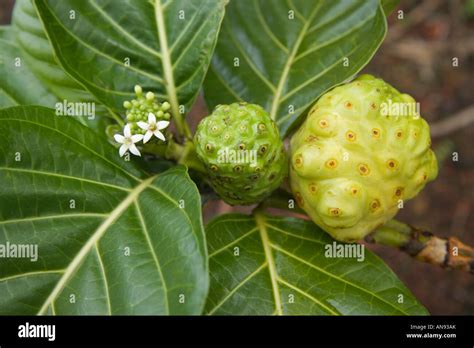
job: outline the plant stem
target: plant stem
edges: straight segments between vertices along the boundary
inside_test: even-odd
[[[395,220],[391,220],[384,225],[380,227],[366,237],[364,241],[398,248],[418,260],[440,266],[444,268],[455,269],[470,272],[474,274],[474,247],[465,244],[455,237],[450,237],[446,238],[435,236],[433,233],[416,228],[404,223]]]
[[[195,150],[194,143],[190,140],[186,139],[184,144],[179,144],[170,139],[170,142],[166,152],[166,157],[177,162],[177,163],[185,165],[189,168],[193,169],[201,173],[206,174],[206,170],[202,162],[198,158]]]
[[[158,37],[161,49],[162,63],[165,82],[165,85],[171,106],[171,113],[175,122],[176,128],[179,134],[179,135],[191,140],[192,136],[190,130],[185,120],[183,115],[179,113],[179,105],[176,87],[173,72],[173,66],[171,60],[171,55],[167,37],[165,21],[163,14],[164,10],[160,0],[155,0],[154,3],[156,24],[157,24]]]
[[[474,274],[474,247],[465,244],[455,237],[449,237],[447,238],[439,237],[430,232],[418,229],[402,222],[395,220],[391,220],[365,237],[366,242],[398,248],[420,261],[429,263],[440,266],[444,268],[455,269],[470,272]],[[275,208],[306,215],[304,211],[298,207],[291,209],[289,207],[289,199],[293,199],[292,195],[283,189],[278,189],[265,201],[259,205],[259,209],[270,208]]]
[[[185,138],[186,141],[192,141],[192,134],[190,130],[189,126],[185,119],[186,118],[182,115],[181,115],[178,110],[173,110],[173,118],[175,123],[176,129],[179,135]],[[175,114],[175,112],[178,112],[178,114]]]

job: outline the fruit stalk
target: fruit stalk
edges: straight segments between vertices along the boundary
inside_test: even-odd
[[[465,244],[455,237],[439,237],[428,231],[423,230],[395,220],[391,220],[364,238],[367,243],[374,243],[398,248],[418,260],[445,268],[461,270],[474,274],[474,247]]]
[[[178,110],[174,110],[176,108],[173,108],[173,117],[175,123],[176,129],[179,135],[179,136],[183,137],[187,140],[193,139],[192,138],[192,134],[188,125],[183,115],[181,115],[178,111],[178,115],[174,113]]]
[[[430,232],[422,230],[396,220],[391,220],[386,223],[365,237],[365,242],[398,248],[420,261],[429,263],[440,266],[444,268],[455,269],[469,272],[474,274],[474,247],[463,243],[457,238],[452,236],[447,238],[439,237]],[[288,206],[288,202],[293,199],[292,195],[283,189],[278,189],[267,200],[261,203],[262,208],[274,208],[282,210],[286,210],[299,215],[306,215],[304,211],[296,206],[292,210]]]
[[[206,172],[205,168],[197,156],[193,141],[185,140],[184,144],[177,143],[172,139],[170,139],[168,147],[166,151],[165,157],[168,159],[173,160],[179,164],[186,165],[188,168],[193,169],[200,173],[205,174]]]

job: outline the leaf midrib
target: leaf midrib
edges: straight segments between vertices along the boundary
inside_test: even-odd
[[[286,286],[300,293],[331,314],[336,315],[342,314],[325,304],[305,291],[290,283],[278,274],[273,254],[273,250],[284,254],[306,265],[327,276],[359,290],[369,295],[373,298],[384,303],[395,310],[395,311],[404,315],[409,315],[406,311],[394,305],[380,296],[375,292],[373,292],[345,279],[340,276],[327,271],[301,258],[273,243],[269,238],[267,228],[278,233],[282,233],[291,237],[319,244],[324,244],[323,241],[296,235],[267,222],[266,216],[257,211],[254,215],[256,227],[259,231],[265,258],[265,262],[261,265],[234,288],[215,306],[207,314],[214,313],[240,288],[264,268],[268,265],[274,299],[276,309],[273,314],[282,315],[281,296],[278,284]],[[218,252],[211,253],[210,257],[215,255],[235,244],[235,240],[216,250]],[[230,221],[249,221],[246,219],[227,219],[225,220],[218,220],[208,225],[208,228],[216,223],[222,223]],[[238,238],[240,240],[247,237],[256,231],[254,227]]]
[[[172,109],[172,113],[175,117],[179,117],[181,115],[179,112],[179,107],[175,84],[174,80],[173,69],[171,62],[171,58],[168,44],[167,39],[167,35],[163,15],[163,10],[161,6],[161,0],[154,0],[155,15],[155,19],[157,24],[158,38],[162,55],[162,61],[163,71],[165,76],[164,80],[164,84],[167,92]]]
[[[374,292],[368,290],[337,275],[327,271],[305,260],[304,260],[290,252],[270,242],[270,248],[283,253],[316,270],[332,278],[342,282],[357,289],[370,295],[382,302],[386,303],[397,311],[403,314],[407,315],[409,314],[405,312],[379,296]],[[317,243],[324,244],[323,242],[314,239],[306,238],[301,236],[297,236],[289,232],[269,224],[264,221],[266,226],[280,233],[283,233],[292,237]]]
[[[282,248],[274,244],[271,244],[271,248],[284,254],[308,266],[309,267],[314,269],[334,279],[344,283],[365,293],[395,309],[396,311],[401,313],[405,315],[409,314],[405,312],[391,303],[379,296],[374,292],[372,292],[358,285],[343,278],[325,270],[305,260]]]
[[[157,51],[149,47],[145,44],[132,35],[127,31],[122,28],[117,21],[113,18],[98,5],[95,0],[91,0],[90,2],[95,9],[106,19],[107,19],[109,23],[125,36],[129,38],[135,44],[149,53],[161,59],[161,54]]]
[[[276,269],[275,262],[273,258],[270,241],[267,232],[264,216],[260,213],[256,212],[254,217],[259,231],[264,251],[265,258],[268,265],[271,283],[272,284],[273,294],[275,302],[276,311],[278,315],[283,315],[282,307],[282,303],[278,283],[278,275]]]
[[[43,315],[47,310],[47,309],[54,301],[77,270],[91,250],[106,232],[120,216],[131,204],[133,204],[142,191],[149,187],[156,177],[155,175],[143,181],[130,192],[127,196],[108,216],[98,227],[77,254],[65,270],[65,271],[47,298],[38,312],[38,315]]]

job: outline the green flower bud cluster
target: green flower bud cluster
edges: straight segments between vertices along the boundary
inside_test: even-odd
[[[232,205],[244,205],[256,203],[262,200],[280,185],[287,173],[287,155],[276,125],[263,108],[255,104],[239,103],[235,103],[228,105],[218,105],[211,115],[203,119],[198,126],[195,136],[195,143],[197,155],[206,167],[213,188],[223,200]]]
[[[405,201],[416,196],[426,184],[437,176],[437,161],[433,152],[430,148],[431,143],[428,123],[420,117],[415,108],[406,107],[403,113],[387,106],[393,105],[402,106],[416,105],[415,100],[409,95],[400,93],[382,80],[369,75],[363,75],[352,82],[335,88],[321,97],[315,105],[311,108],[305,121],[291,139],[291,152],[290,183],[296,199],[301,208],[305,210],[315,223],[338,240],[348,242],[359,240],[376,228],[394,217]]]
[[[126,110],[126,117],[127,123],[129,123],[133,134],[145,134],[146,131],[137,126],[137,122],[148,122],[148,113],[153,113],[155,116],[157,121],[164,120],[169,121],[171,117],[170,112],[171,105],[167,102],[160,103],[157,99],[155,94],[150,91],[144,94],[141,86],[137,85],[133,88],[137,98],[130,101],[126,101],[122,104]]]

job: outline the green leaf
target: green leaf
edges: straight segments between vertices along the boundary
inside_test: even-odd
[[[31,0],[17,0],[14,10],[12,19],[12,23],[16,41],[19,47],[23,50],[25,59],[33,71],[44,84],[60,99],[66,99],[69,101],[93,101],[94,97],[80,85],[65,73],[61,67],[56,61],[52,47],[49,42],[35,8]]]
[[[208,224],[206,231],[211,279],[210,291],[206,305],[206,312],[212,314],[311,315],[420,315],[427,314],[426,309],[420,305],[409,291],[390,269],[376,256],[365,249],[365,261],[359,262],[353,258],[329,258],[325,256],[326,248],[332,246],[333,240],[310,221],[293,218],[271,217],[259,213],[253,217],[239,214],[229,214],[216,218]],[[403,302],[399,302],[402,294]]]
[[[179,116],[179,105],[185,105],[188,111],[202,84],[215,45],[220,24],[223,17],[226,0],[129,1],[125,0],[103,1],[65,0],[61,1],[47,0],[35,0],[36,5],[58,58],[66,71],[79,81],[104,104],[115,110],[122,110],[122,101],[134,98],[133,86],[138,83],[145,90],[154,90],[161,99],[166,99],[171,103],[173,115]],[[75,18],[70,19],[72,10]]]
[[[8,40],[6,41],[11,41],[11,26],[9,25],[0,25],[0,38],[3,39]]]
[[[75,117],[75,119],[104,135],[105,129],[111,122],[113,117],[104,106],[96,102],[95,98],[78,83],[69,76],[57,62],[55,55],[31,0],[18,0],[15,5],[13,14],[11,31],[24,63],[49,91],[51,95],[56,97],[54,103],[50,99],[44,100],[38,96],[38,102],[19,104],[31,104],[42,105],[53,108],[56,102],[61,102],[65,100],[68,102],[81,102],[94,103],[95,107],[96,118],[92,119],[85,117]],[[38,89],[34,87],[33,91]]]
[[[5,107],[24,104],[34,104],[48,106],[53,106],[56,101],[56,97],[47,90],[30,69],[29,65],[27,65],[23,58],[22,52],[12,39],[11,29],[4,29],[0,39],[0,74],[2,81],[0,85],[0,107]]]
[[[394,9],[399,5],[400,0],[381,0],[381,4],[384,11],[385,16],[389,16]]]
[[[260,104],[267,110],[278,125],[282,136],[286,135],[298,122],[305,112],[322,93],[350,78],[366,65],[382,42],[386,32],[386,20],[378,0],[337,1],[275,0],[270,7],[267,0],[240,0],[231,2],[228,7],[211,65],[204,86],[206,100],[211,108],[219,104],[230,103],[239,100]]]
[[[199,192],[182,166],[175,167],[159,175],[147,178],[135,165],[120,158],[116,149],[89,129],[65,117],[55,117],[53,110],[40,107],[15,107],[0,111],[0,245],[38,245],[38,259],[35,263],[28,258],[0,258],[0,314],[198,314],[202,311],[208,287],[207,256],[202,224]]]

